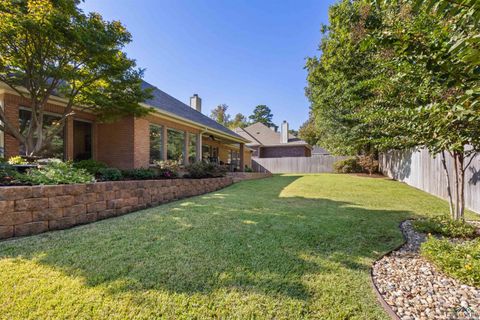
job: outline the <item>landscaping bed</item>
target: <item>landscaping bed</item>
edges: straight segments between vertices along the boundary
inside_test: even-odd
[[[438,256],[425,254],[429,246],[438,241],[448,241],[452,246],[471,245],[467,240],[460,239],[450,240],[446,239],[442,240],[432,236],[416,231],[412,225],[412,221],[408,220],[399,225],[407,242],[404,245],[374,263],[372,270],[373,281],[381,297],[392,311],[402,320],[412,319],[477,319],[480,315],[480,288],[471,280],[472,285],[467,285],[464,277],[461,281],[453,278],[446,274],[443,269],[444,265],[438,265]],[[474,275],[474,271],[468,269],[473,267],[457,256],[454,263],[463,262],[460,268],[464,268]],[[479,259],[480,257],[469,257],[473,259]]]

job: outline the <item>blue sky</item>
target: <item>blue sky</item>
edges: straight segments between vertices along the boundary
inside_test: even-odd
[[[129,56],[137,60],[139,66],[146,69],[145,80],[188,104],[189,98],[193,93],[198,93],[203,100],[203,113],[208,114],[216,105],[224,103],[229,105],[229,114],[240,112],[248,116],[257,104],[266,104],[271,108],[276,123],[286,120],[290,122],[292,128],[297,129],[308,117],[309,104],[303,93],[306,83],[305,58],[317,54],[321,23],[328,23],[328,6],[335,2],[331,0],[248,0],[101,0],[86,0],[82,7],[86,11],[97,11],[107,20],[120,20],[132,34],[134,40],[126,49]]]

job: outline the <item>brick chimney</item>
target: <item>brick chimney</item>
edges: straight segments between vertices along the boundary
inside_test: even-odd
[[[280,142],[283,144],[288,143],[289,131],[289,125],[287,121],[285,119],[281,125],[280,137]]]
[[[197,111],[201,113],[202,111],[202,99],[197,95],[199,94],[194,94],[190,99],[190,106]]]

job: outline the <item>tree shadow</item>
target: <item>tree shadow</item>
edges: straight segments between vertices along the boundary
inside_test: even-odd
[[[324,199],[313,199],[301,197],[280,197],[282,190],[300,178],[295,176],[278,176],[272,179],[242,182],[216,193],[189,199],[80,227],[7,242],[0,244],[0,258],[17,258],[33,260],[38,264],[54,268],[69,276],[82,278],[86,287],[104,286],[111,295],[132,291],[156,290],[182,294],[210,293],[220,288],[240,290],[274,296],[283,296],[307,301],[311,296],[311,290],[305,287],[303,277],[320,273],[338,273],[341,268],[358,271],[367,271],[372,260],[403,241],[397,223],[413,213],[406,211],[365,209],[354,203]]]

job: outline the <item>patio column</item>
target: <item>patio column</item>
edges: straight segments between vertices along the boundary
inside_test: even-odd
[[[190,145],[189,136],[189,132],[187,131],[185,131],[184,136],[184,156],[183,163],[185,166],[189,165],[189,143]]]
[[[245,145],[244,143],[240,143],[240,151],[239,149],[240,157],[240,172],[243,172],[245,169]]]
[[[162,126],[162,160],[167,160],[167,155],[168,149],[167,144],[168,146],[168,137],[167,128],[164,124],[164,126]]]
[[[73,160],[74,156],[74,120],[72,116],[68,116],[66,120],[65,127],[65,134],[64,138],[65,150],[65,160]]]
[[[196,135],[196,161],[198,162],[202,161],[202,134],[200,133]]]

